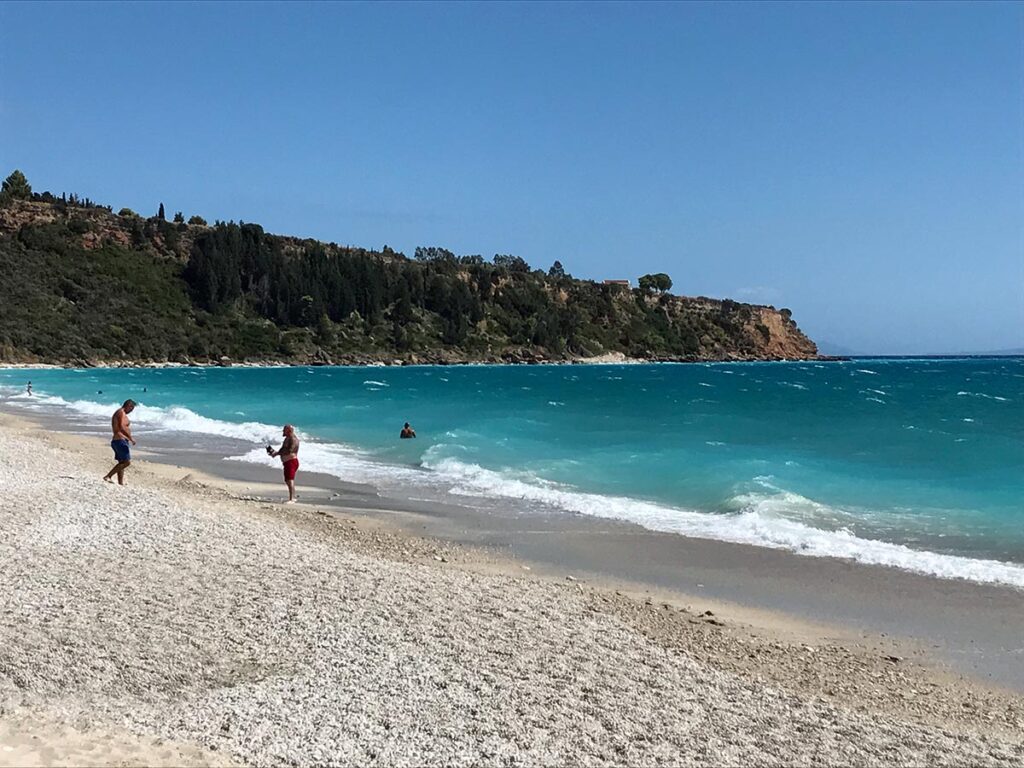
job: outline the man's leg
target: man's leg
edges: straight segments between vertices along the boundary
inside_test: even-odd
[[[289,493],[289,502],[294,502],[296,497],[295,494],[295,486],[294,479],[286,479],[286,485],[288,489]]]
[[[116,474],[118,478],[118,483],[123,484],[123,475],[124,469],[131,463],[121,461],[114,465],[114,466],[103,479],[108,482],[112,482],[112,477]]]

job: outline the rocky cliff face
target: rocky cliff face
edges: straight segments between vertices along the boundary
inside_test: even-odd
[[[652,359],[675,360],[722,360],[726,361],[763,360],[799,360],[818,358],[817,345],[798,328],[788,309],[777,309],[771,306],[754,305],[702,297],[670,297],[666,303],[671,307],[669,314],[685,317],[702,316],[710,321],[705,326],[713,330],[723,326],[729,331],[724,335],[704,333],[700,339],[701,354],[695,356],[665,357],[654,354],[647,356]]]
[[[752,336],[756,331],[764,340],[763,344],[759,344],[759,350],[763,357],[785,359],[804,359],[816,357],[818,353],[817,345],[799,329],[788,312],[782,312],[772,307],[756,307],[756,316],[753,326],[747,326],[747,331]],[[768,328],[768,333],[764,334],[760,327]]]

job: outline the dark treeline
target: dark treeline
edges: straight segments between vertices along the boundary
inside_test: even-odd
[[[418,248],[413,261],[385,247],[380,253],[313,242],[296,246],[284,239],[266,234],[257,224],[219,224],[196,236],[184,275],[196,304],[213,314],[241,306],[282,326],[321,327],[325,321],[344,324],[357,317],[368,331],[385,323],[396,350],[409,349],[411,332],[434,337],[443,346],[460,346],[472,341],[487,346],[488,339],[519,345],[535,345],[558,351],[583,352],[576,334],[582,315],[563,301],[553,300],[552,288],[578,292],[581,284],[565,276],[551,280],[543,272],[532,272],[521,258],[498,255],[491,264],[479,256],[458,257],[443,248]],[[610,310],[609,292],[590,284],[593,309]]]
[[[749,306],[729,302],[710,312],[682,312],[678,299],[649,287],[637,290],[574,279],[556,262],[548,272],[533,270],[521,257],[497,254],[490,263],[480,256],[458,256],[442,247],[417,248],[412,260],[385,248],[379,252],[291,240],[266,234],[259,225],[218,223],[195,237],[184,275],[195,304],[212,314],[241,310],[270,320],[278,326],[315,328],[327,342],[334,324],[360,325],[359,330],[398,351],[439,346],[494,351],[510,346],[541,348],[549,354],[591,355],[613,350],[638,355],[698,356],[704,346],[729,342],[738,352],[753,353],[755,345],[740,338],[743,324],[750,319]]]
[[[58,208],[73,207],[87,209],[98,209],[110,212],[112,207],[99,204],[86,197],[80,197],[74,193],[71,194],[63,193],[59,196],[47,191],[40,193],[32,193],[30,200],[34,202],[41,202],[51,204]]]

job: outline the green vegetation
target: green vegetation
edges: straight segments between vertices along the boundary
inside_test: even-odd
[[[110,246],[90,251],[72,244],[74,239],[67,225],[52,223],[22,228],[17,235],[0,237],[0,270],[19,279],[0,281],[0,348],[9,356],[16,352],[47,359],[165,359],[188,343],[188,333],[180,320],[191,311],[177,278],[178,266],[155,260],[146,253]]]
[[[672,287],[672,280],[666,273],[657,273],[655,274],[649,274],[641,276],[638,281],[638,285],[641,291],[645,293],[657,292],[662,293],[668,292]]]
[[[210,228],[199,216],[143,219],[126,208],[115,218],[105,206],[75,207],[66,199],[28,194],[15,225],[0,215],[0,270],[18,279],[0,281],[0,359],[72,362],[127,360],[278,360],[312,362],[394,359],[436,361],[567,359],[617,352],[636,357],[668,359],[763,358],[767,341],[789,345],[790,356],[813,356],[814,347],[786,317],[787,339],[773,339],[763,321],[767,308],[707,299],[686,299],[670,295],[671,280],[664,274],[643,276],[638,291],[572,278],[557,260],[548,271],[534,270],[519,256],[498,254],[489,262],[479,255],[459,256],[441,247],[418,247],[412,260],[385,246],[380,252],[266,234],[259,225],[218,222]]]

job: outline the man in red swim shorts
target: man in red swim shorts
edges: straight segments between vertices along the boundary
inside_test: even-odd
[[[275,451],[269,445],[266,450],[271,457],[280,457],[283,466],[284,480],[289,492],[289,497],[286,503],[294,503],[297,498],[295,491],[295,478],[299,465],[298,457],[299,443],[293,425],[284,425],[283,430],[284,439],[280,449]]]

